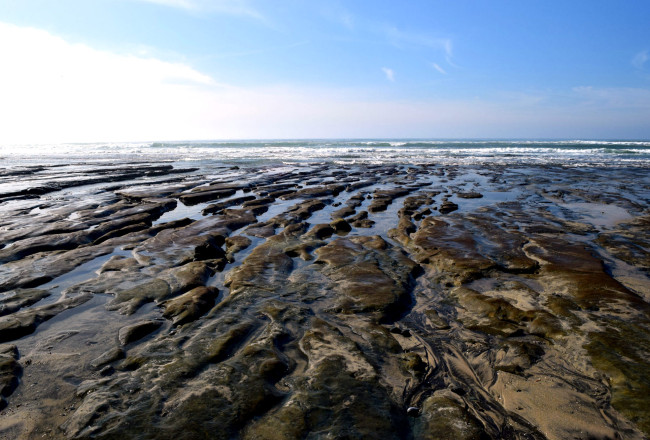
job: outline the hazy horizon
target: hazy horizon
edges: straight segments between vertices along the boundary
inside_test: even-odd
[[[26,143],[4,142],[0,141],[0,146],[6,147],[15,146],[25,146],[36,145],[40,146],[57,145],[87,145],[110,144],[176,144],[187,143],[191,144],[214,143],[262,143],[267,142],[271,143],[278,142],[296,143],[309,142],[369,142],[419,142],[454,143],[491,142],[514,143],[520,142],[541,143],[547,142],[552,143],[578,143],[582,142],[591,143],[650,143],[650,137],[646,138],[551,138],[533,137],[527,138],[523,137],[517,138],[490,138],[486,137],[464,138],[459,137],[439,138],[423,137],[419,138],[407,137],[392,137],[376,138],[366,137],[346,138],[325,137],[321,138],[251,138],[193,139],[145,139],[132,141],[128,140],[111,141],[105,140],[69,142],[36,142]]]

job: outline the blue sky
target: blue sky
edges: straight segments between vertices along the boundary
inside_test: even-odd
[[[5,0],[0,3],[0,121],[0,143],[255,138],[428,137],[437,138],[650,138],[650,1],[447,1],[151,0]]]

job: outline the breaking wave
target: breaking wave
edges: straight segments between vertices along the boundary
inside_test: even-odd
[[[650,141],[638,140],[419,140],[399,139],[359,140],[355,139],[327,140],[310,140],[189,141],[171,142],[107,143],[0,146],[0,161],[11,159],[25,162],[108,161],[120,160],[135,161],[161,160],[180,161],[217,161],[227,163],[262,163],[266,161],[299,163],[312,162],[357,163],[435,163],[458,164],[494,163],[505,164],[562,164],[573,166],[650,166]]]

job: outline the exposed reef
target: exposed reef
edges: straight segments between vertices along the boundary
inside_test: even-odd
[[[230,166],[211,164],[188,168],[156,163],[137,166],[99,166],[91,164],[0,171],[0,437],[72,439],[318,439],[643,439],[650,435],[650,181],[647,169],[504,166],[368,165]]]

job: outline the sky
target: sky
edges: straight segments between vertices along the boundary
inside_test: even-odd
[[[612,1],[522,0],[404,0],[0,0],[0,143],[109,142],[235,139],[373,138],[533,138],[568,139],[650,139],[650,2],[643,0]]]

